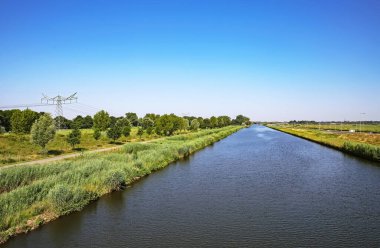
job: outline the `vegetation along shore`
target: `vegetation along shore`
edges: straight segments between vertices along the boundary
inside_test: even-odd
[[[265,125],[269,127],[286,133],[328,146],[335,149],[360,157],[370,160],[380,162],[380,134],[375,133],[359,132],[352,133],[345,131],[335,130],[331,130],[326,127],[321,128],[321,130],[315,128],[316,126],[307,127],[306,125],[294,125],[274,123]],[[370,130],[378,130],[379,126],[374,126],[366,128]],[[347,126],[346,129],[349,130],[354,129],[354,127]]]
[[[127,143],[117,150],[113,152],[88,154],[72,160],[57,162],[49,164],[22,166],[0,169],[0,227],[0,243],[4,242],[11,236],[32,230],[45,223],[71,212],[80,210],[90,202],[107,193],[124,188],[138,179],[166,166],[172,162],[190,155],[196,151],[216,142],[241,129],[243,125],[202,130],[180,135],[170,136],[146,142]]]

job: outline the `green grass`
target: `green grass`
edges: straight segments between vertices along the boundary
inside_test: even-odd
[[[0,166],[20,162],[36,160],[59,155],[76,152],[79,150],[90,150],[114,146],[106,136],[105,131],[102,135],[101,139],[97,140],[93,138],[93,129],[82,129],[81,142],[74,151],[66,141],[66,138],[71,130],[59,130],[56,134],[55,139],[48,143],[47,148],[48,152],[47,154],[41,153],[41,148],[35,145],[30,142],[30,135],[26,134],[11,134],[13,133],[0,134]],[[122,137],[116,141],[120,143],[132,142],[141,139],[137,135],[137,129],[135,126],[131,131],[131,135],[128,137]],[[144,133],[141,140],[149,140],[159,137],[156,135],[148,135]]]
[[[374,161],[380,162],[380,134],[356,133],[346,133],[321,131],[313,129],[307,129],[300,126],[295,127],[288,125],[275,125],[266,125],[274,129],[281,131],[300,137],[337,149],[360,157]]]
[[[121,188],[154,171],[163,168],[172,162],[185,157],[237,131],[243,127],[230,126],[225,128],[198,131],[198,132],[179,135],[142,143],[137,142],[125,144],[120,150],[106,153],[89,154],[72,160],[43,165],[22,166],[0,169],[0,243],[6,241],[8,237],[17,233],[25,232],[62,215],[79,210],[91,201],[96,199],[102,195]]]
[[[289,126],[293,128],[310,129],[326,130],[339,131],[345,131],[354,130],[357,132],[362,131],[360,132],[365,132],[380,133],[380,124],[354,124],[340,123],[338,122],[334,124],[330,124],[322,123],[321,125],[317,124],[294,124],[296,125],[289,124]]]

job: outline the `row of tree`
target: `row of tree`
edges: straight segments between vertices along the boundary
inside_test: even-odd
[[[150,113],[146,114],[143,118],[139,118],[136,113],[129,112],[123,117],[118,117],[110,116],[106,111],[102,110],[95,114],[94,117],[88,115],[84,117],[80,115],[76,116],[74,119],[70,120],[62,116],[57,117],[54,119],[55,123],[60,123],[60,128],[67,129],[86,129],[93,128],[96,130],[105,131],[110,128],[117,129],[120,127],[129,126],[139,127],[150,134],[154,131],[158,134],[163,135],[170,135],[178,130],[215,128],[231,125],[235,125],[250,124],[249,118],[239,114],[235,119],[232,119],[228,116],[223,116],[207,118],[189,116],[179,117],[173,114],[168,115],[166,114],[161,116],[156,114]],[[6,110],[4,111],[0,110],[0,132],[29,133],[31,130],[33,123],[45,113],[41,112],[36,112],[29,109],[24,110]]]
[[[138,127],[137,135],[141,137],[145,132],[150,135],[154,132],[159,135],[170,136],[176,131],[185,130],[191,130],[195,131],[202,127],[211,128],[223,127],[228,125],[235,124],[241,125],[242,124],[251,125],[249,118],[239,115],[233,121],[227,116],[212,117],[204,119],[200,117],[180,117],[173,114],[166,114],[161,116],[153,114],[148,114],[140,120],[135,113],[127,113],[125,117],[121,117],[113,119],[106,111],[102,110],[95,114],[91,121],[94,131],[93,136],[97,141],[101,136],[102,132],[106,131],[107,137],[115,141],[122,136],[129,137],[133,125]],[[36,144],[44,148],[48,142],[54,138],[56,130],[55,121],[51,118],[50,114],[39,114],[30,110],[15,111],[11,118],[11,125],[12,131],[23,133],[30,129],[31,137],[31,142]],[[77,123],[83,124],[74,125],[73,129],[65,139],[73,148],[81,142],[81,133],[80,129],[85,121],[86,118],[80,118],[76,117]],[[28,127],[32,119],[35,121]]]

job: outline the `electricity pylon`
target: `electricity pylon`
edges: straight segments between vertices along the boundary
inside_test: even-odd
[[[56,110],[57,124],[56,122],[57,129],[60,129],[61,127],[61,121],[59,117],[63,117],[63,111],[62,104],[70,104],[75,101],[76,103],[78,98],[76,95],[78,93],[75,93],[67,97],[65,97],[58,95],[54,97],[49,97],[44,94],[42,94],[43,96],[43,98],[41,98],[41,103],[44,103],[48,105],[56,105]]]

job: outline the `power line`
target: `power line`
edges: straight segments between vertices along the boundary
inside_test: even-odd
[[[10,105],[0,106],[0,109],[9,109],[22,108],[37,107],[42,106],[46,106],[46,104],[39,103],[35,103],[33,104],[26,104],[14,105]]]
[[[75,93],[67,97],[65,97],[58,95],[54,97],[48,97],[48,96],[43,94],[43,98],[41,98],[41,104],[44,103],[47,105],[56,105],[56,117],[60,117],[59,116],[63,117],[63,110],[62,105],[65,104],[70,104],[74,101],[77,102],[78,97],[75,95],[78,93]],[[57,127],[59,130],[61,126],[61,122],[60,118],[57,118]]]

